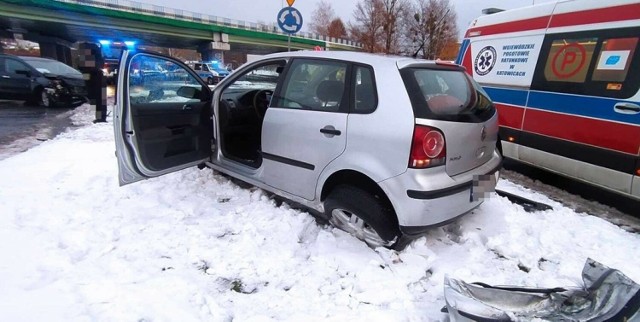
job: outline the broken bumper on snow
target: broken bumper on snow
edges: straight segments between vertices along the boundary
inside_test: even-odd
[[[546,289],[511,286],[492,286],[480,283],[466,283],[460,280],[445,277],[444,291],[446,307],[442,310],[448,312],[451,321],[529,321],[533,320],[564,321],[640,321],[640,286],[619,271],[605,266],[588,258],[582,270],[583,288],[556,288]]]

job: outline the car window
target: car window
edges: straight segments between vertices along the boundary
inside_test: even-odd
[[[26,71],[24,70],[28,71],[32,70],[28,66],[21,62],[14,59],[9,58],[5,58],[5,70],[7,73],[16,74],[16,71],[21,70]]]
[[[347,64],[343,62],[325,60],[305,59],[295,59],[292,63],[285,79],[282,90],[277,102],[274,106],[287,108],[317,110],[322,111],[339,111],[345,96],[345,81],[347,69]]]
[[[465,73],[461,70],[410,67],[401,70],[402,77],[413,106],[415,117],[420,118],[425,118],[464,122],[480,122],[485,121],[493,115],[495,108],[482,88]]]
[[[251,116],[259,111],[262,118],[266,112],[267,108],[271,106],[273,94],[280,80],[281,75],[286,64],[286,60],[276,60],[263,63],[245,70],[236,75],[233,80],[227,83],[221,93],[221,101],[224,102],[223,106],[236,110],[251,111]],[[229,117],[228,114],[221,114],[221,118]],[[229,110],[223,108],[221,113],[229,112]]]
[[[371,67],[357,66],[353,70],[353,75],[352,80],[354,84],[354,96],[352,104],[354,109],[352,112],[359,113],[364,113],[373,111],[376,107],[377,101],[377,97],[374,79],[373,70]]]
[[[472,92],[469,83],[464,74],[456,72],[440,70],[416,69],[413,74],[419,85],[421,92],[431,111],[437,114],[457,114],[461,111],[466,108],[470,101]]]
[[[242,73],[242,75],[236,78],[226,89],[233,90],[258,89],[271,90],[275,90],[284,67],[286,63],[283,59],[258,66]]]
[[[190,74],[183,67],[163,58],[140,54],[133,57],[130,62],[128,79],[129,83],[129,95],[131,104],[181,102],[196,102],[204,99],[200,94],[193,97],[186,97],[179,92],[180,88],[192,87],[197,91],[202,92],[202,85]]]

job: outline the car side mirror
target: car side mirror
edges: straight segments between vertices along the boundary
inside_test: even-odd
[[[176,91],[177,96],[178,96],[190,99],[200,99],[201,94],[201,90],[198,89],[194,87],[186,86],[182,86]]]
[[[31,72],[27,70],[16,70],[15,73],[18,74],[23,75],[27,77],[31,77]]]

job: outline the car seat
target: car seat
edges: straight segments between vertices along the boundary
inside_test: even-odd
[[[330,80],[325,80],[320,82],[316,90],[316,97],[323,103],[322,107],[327,108],[329,103],[335,102],[335,105],[331,105],[331,107],[335,107],[336,111],[338,109],[341,101],[344,90],[344,83],[340,81]]]

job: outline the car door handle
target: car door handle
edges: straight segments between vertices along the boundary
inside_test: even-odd
[[[624,114],[636,114],[640,113],[640,105],[625,102],[623,103],[619,103],[615,104],[614,109],[614,111]]]
[[[327,135],[327,137],[337,136],[341,135],[341,131],[336,129],[333,126],[329,125],[328,125],[321,129],[320,128],[320,132]]]
[[[187,104],[185,104],[184,106],[183,104],[182,110],[191,110],[193,109],[191,105]]]
[[[2,78],[9,79],[12,77],[6,75],[2,75]]]

